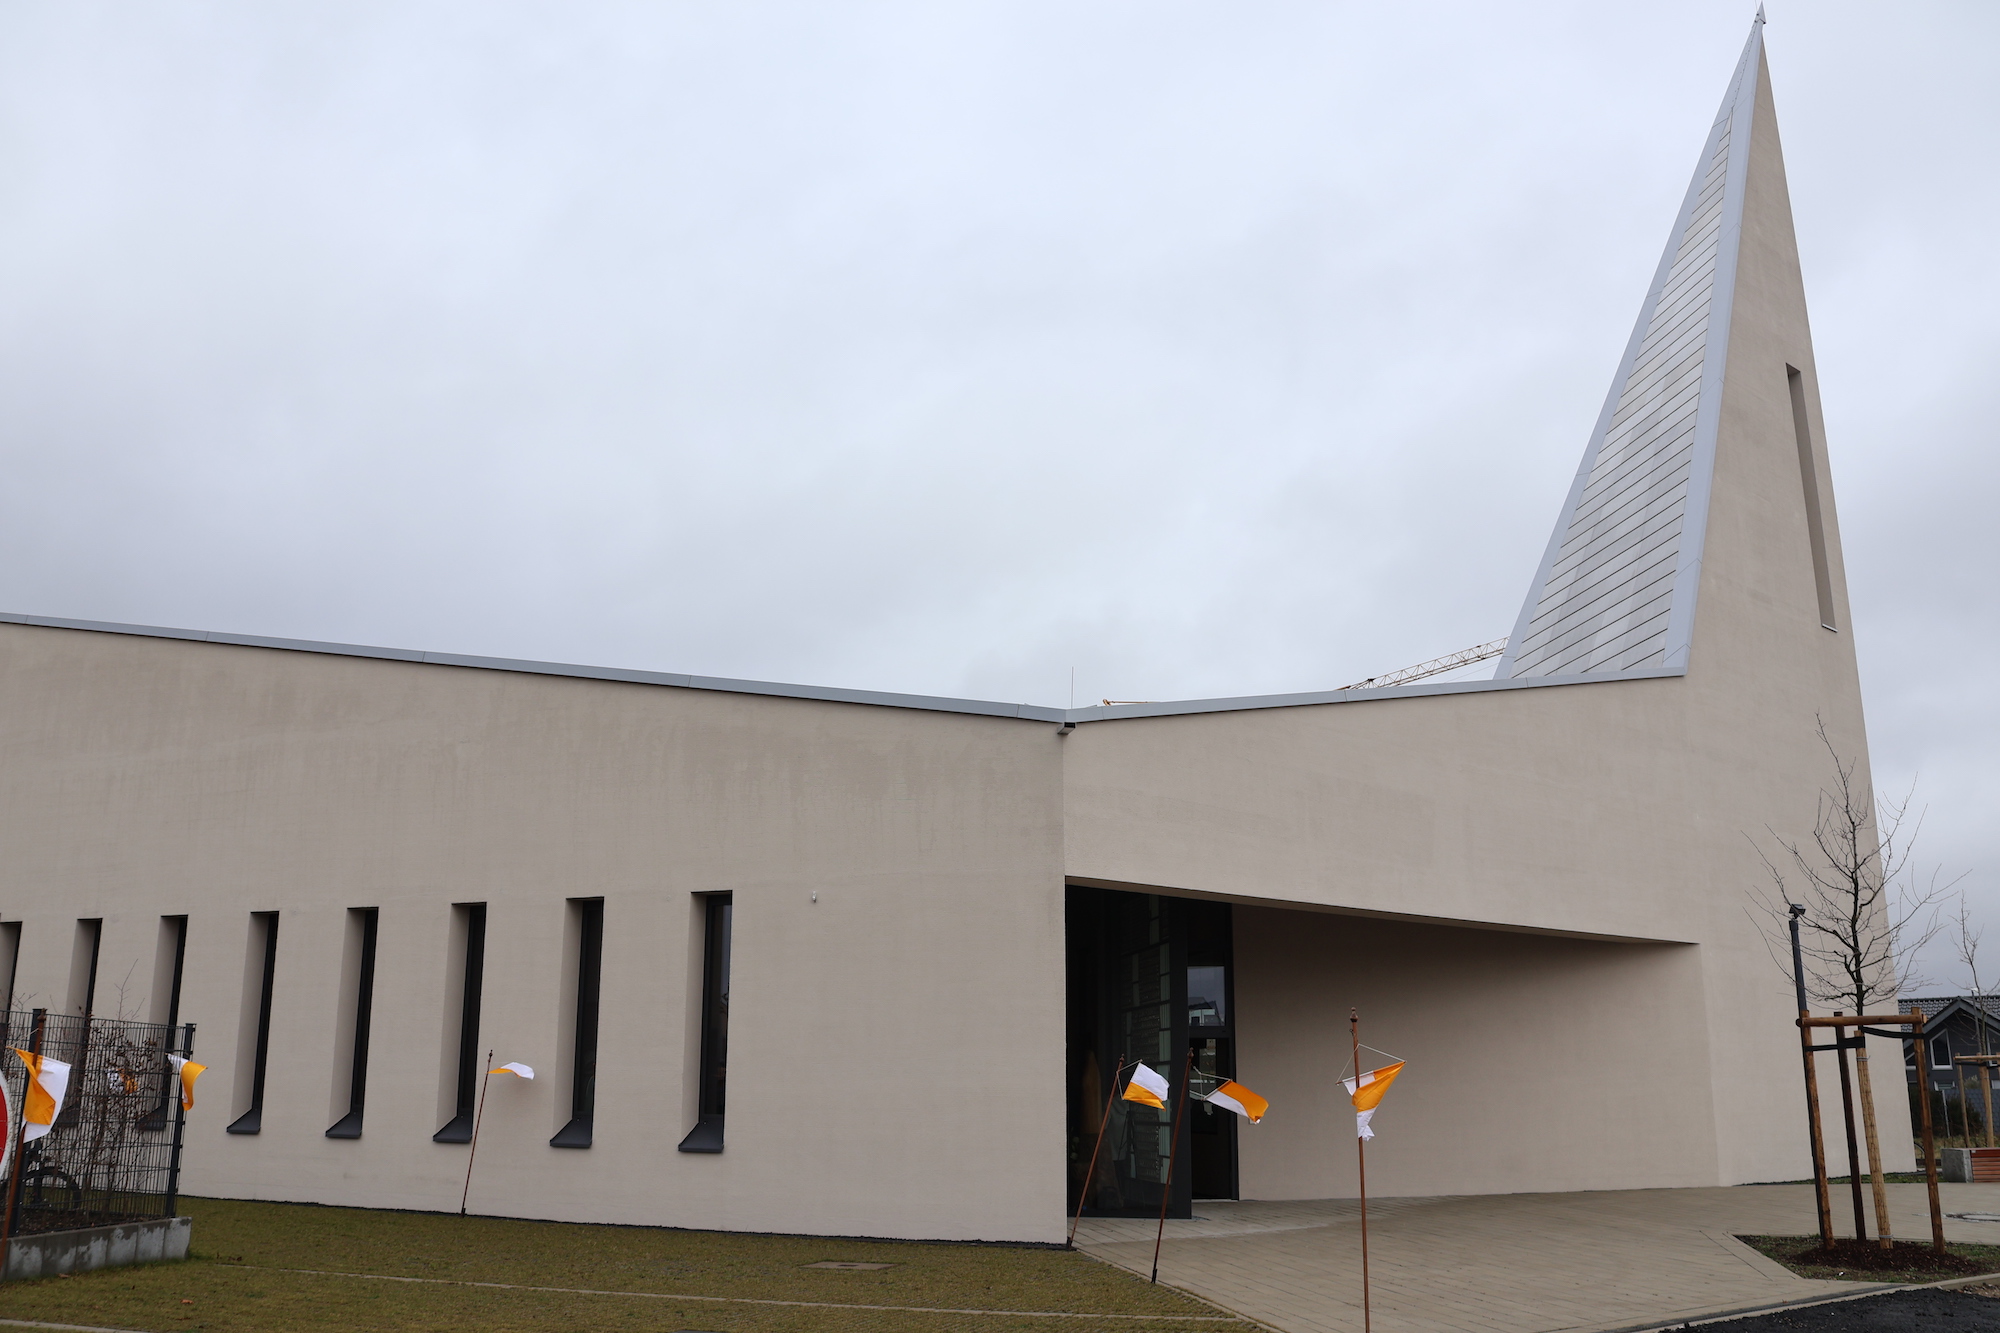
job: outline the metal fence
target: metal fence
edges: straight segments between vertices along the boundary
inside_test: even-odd
[[[184,1111],[167,1054],[192,1055],[193,1024],[176,1026],[15,1010],[5,1014],[7,1046],[35,1051],[73,1066],[66,1095],[52,1131],[23,1147],[18,1188],[7,1182],[14,1209],[9,1234],[29,1234],[175,1216]],[[26,1071],[19,1057],[7,1050],[0,1059],[16,1109],[23,1106]]]

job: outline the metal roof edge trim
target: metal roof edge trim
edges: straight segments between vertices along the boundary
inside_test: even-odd
[[[1168,701],[1152,704],[1070,709],[1067,720],[1083,722],[1189,714],[1309,706],[1373,700],[1386,700],[1612,682],[1681,677],[1687,674],[1685,666],[1559,676],[1529,677],[1398,686],[1366,690],[1351,688],[1324,691],[1198,700]]]
[[[0,612],[1,623],[470,668],[757,695],[1062,723],[1079,723],[1331,704],[1685,676],[1685,666],[1564,676],[1544,676],[1236,697],[1066,709],[1034,705],[826,687],[368,646]]]
[[[1056,722],[1065,721],[1065,710],[1043,706],[760,681],[370,646],[0,612],[0,623],[108,633],[469,668],[737,693]]]

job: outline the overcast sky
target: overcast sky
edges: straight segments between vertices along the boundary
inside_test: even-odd
[[[1503,635],[1510,630],[1748,27],[1751,3],[850,4],[28,4],[0,3],[0,601],[18,612],[1054,704],[1077,703],[1326,688]],[[2000,949],[2000,713],[1994,689],[1996,233],[2000,197],[2000,5],[1772,2],[1767,36],[1812,311],[1878,781],[1929,804],[1926,861],[1971,871]]]

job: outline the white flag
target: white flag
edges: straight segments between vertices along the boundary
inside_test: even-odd
[[[1132,1068],[1128,1084],[1122,1096],[1126,1100],[1163,1109],[1170,1092],[1170,1085],[1167,1079],[1144,1063],[1139,1063]]]
[[[24,1141],[33,1141],[49,1133],[61,1110],[71,1072],[70,1064],[23,1050],[14,1048],[27,1067],[28,1075],[22,1115],[24,1126],[22,1137]]]
[[[1406,1065],[1404,1061],[1397,1061],[1392,1064],[1362,1073],[1358,1077],[1342,1081],[1350,1096],[1357,1113],[1357,1136],[1364,1141],[1375,1137],[1370,1124],[1375,1110],[1390,1086]]]

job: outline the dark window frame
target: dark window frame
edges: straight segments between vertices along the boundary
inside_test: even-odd
[[[358,1139],[362,1136],[368,1064],[370,1030],[380,908],[349,909],[350,916],[357,914],[361,917],[362,935],[353,1024],[349,1109],[343,1117],[324,1132],[326,1137],[336,1139]]]
[[[549,1142],[551,1147],[587,1149],[592,1145],[600,1015],[604,900],[600,898],[568,900],[578,914],[578,943],[572,1066],[570,1119]]]
[[[79,928],[88,928],[90,933],[90,950],[80,1015],[87,1019],[92,1016],[94,1009],[95,992],[103,934],[103,918],[79,918],[76,923]]]
[[[176,939],[166,1025],[171,1029],[178,1024],[184,977],[189,918],[187,914],[169,915],[162,919],[175,922]]]
[[[733,894],[727,893],[704,895],[704,932],[700,1053],[698,1071],[697,1123],[679,1145],[681,1152],[716,1153],[723,1152],[726,1099],[726,1076],[733,921]]]
[[[251,1102],[249,1108],[226,1128],[227,1134],[260,1134],[266,1082],[280,912],[252,912],[253,921],[262,926],[264,933],[264,950],[257,1032],[255,1044]]]
[[[165,1025],[168,1033],[167,1040],[171,1043],[178,1020],[184,976],[189,917],[185,914],[166,914],[161,917],[162,923],[173,923],[175,934],[174,951]],[[140,1122],[138,1128],[151,1132],[163,1132],[167,1127],[174,1091],[170,1081],[163,1091],[157,1109]]]
[[[86,966],[81,1004],[75,1008],[83,1021],[80,1047],[71,1056],[77,1066],[88,1067],[92,1034],[90,1024],[94,1011],[95,996],[103,936],[103,918],[77,918],[73,937],[70,984],[72,997],[75,992],[77,958],[76,951],[82,946],[84,934],[88,934],[88,961]],[[81,1115],[82,1097],[67,1098],[56,1117],[55,1128],[64,1129],[76,1126]]]
[[[453,1118],[432,1136],[435,1143],[470,1143],[473,1135],[480,1076],[478,1044],[483,986],[483,967],[488,908],[486,902],[453,904],[454,911],[465,912],[465,931],[460,990],[460,1027],[456,1066],[455,1110]]]
[[[16,921],[0,922],[0,948],[5,950],[7,975],[5,1002],[5,1012],[12,1012],[18,969],[22,931],[22,922]]]

